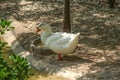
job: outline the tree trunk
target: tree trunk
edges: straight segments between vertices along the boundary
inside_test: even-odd
[[[63,27],[63,31],[66,32],[71,32],[71,28],[70,19],[70,0],[65,0],[64,5],[64,16]]]
[[[114,8],[115,4],[115,0],[108,0],[109,6],[109,8]]]

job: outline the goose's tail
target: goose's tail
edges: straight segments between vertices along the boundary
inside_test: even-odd
[[[79,38],[80,32],[79,32],[75,34],[77,35],[75,36],[78,36]]]

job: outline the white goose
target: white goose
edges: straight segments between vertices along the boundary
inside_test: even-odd
[[[37,33],[38,31],[42,31],[41,34],[41,41],[43,44],[54,52],[58,54],[58,59],[61,60],[62,59],[61,54],[64,55],[66,55],[72,53],[76,47],[78,43],[79,38],[79,34],[81,33],[74,34],[63,32],[57,32],[53,33],[51,28],[48,24],[44,23],[41,23],[37,29]]]

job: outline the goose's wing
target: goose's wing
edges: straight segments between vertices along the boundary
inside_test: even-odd
[[[49,37],[48,38],[45,43],[46,46],[50,49],[56,53],[67,54],[73,52],[73,51],[75,48],[77,46],[79,33],[77,34],[66,33],[58,32],[59,33],[54,33]]]
[[[62,36],[54,42],[58,45],[65,45],[69,43],[70,40],[71,42],[72,36],[74,34],[63,33],[59,34]]]
[[[70,41],[71,43],[71,41],[74,36],[74,34],[66,33],[58,32],[56,33],[55,33],[48,38],[45,43],[48,47],[55,45],[53,46],[57,47],[55,46],[60,47],[64,46],[64,48],[67,43],[68,45]]]

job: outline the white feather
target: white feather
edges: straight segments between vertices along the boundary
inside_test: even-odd
[[[79,35],[81,33],[74,34],[62,32],[59,32],[53,33],[51,29],[50,31],[51,28],[48,28],[51,26],[45,25],[43,26],[42,26],[39,28],[46,30],[42,33],[44,34],[41,34],[41,40],[44,45],[56,53],[61,54],[65,54],[63,55],[68,54],[69,54],[73,52],[76,47],[78,43]]]

